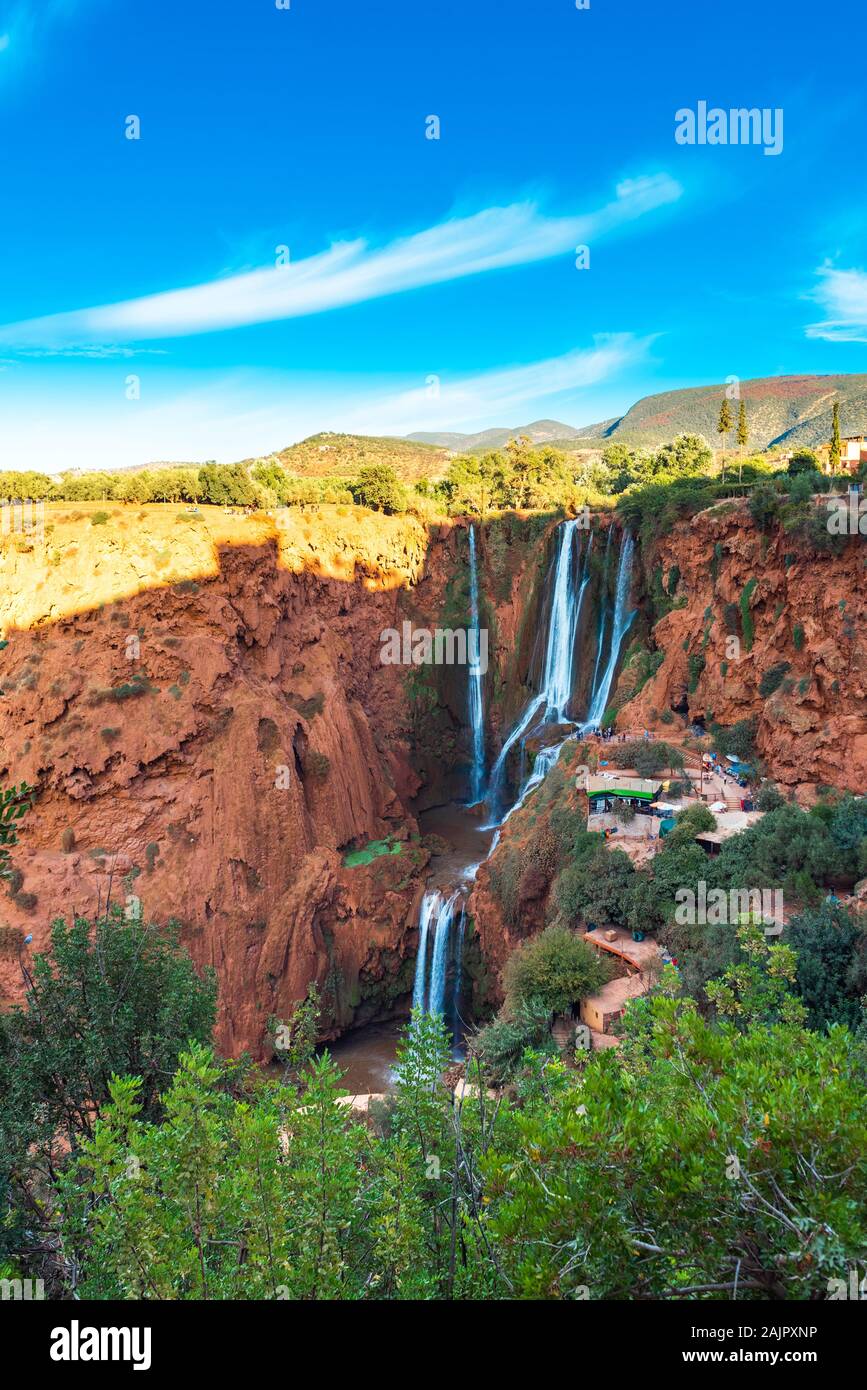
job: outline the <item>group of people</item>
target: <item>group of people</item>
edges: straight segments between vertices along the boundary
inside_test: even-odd
[[[597,727],[586,731],[583,735],[577,729],[573,735],[575,739],[590,737],[599,739],[603,742],[617,742],[624,743],[630,741],[635,736],[627,732],[619,732],[612,728],[601,729]],[[653,732],[644,728],[643,733],[643,739],[649,741],[654,738]]]

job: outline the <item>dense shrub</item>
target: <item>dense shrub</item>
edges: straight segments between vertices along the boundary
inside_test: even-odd
[[[867,933],[848,912],[832,904],[824,903],[793,918],[788,925],[786,938],[797,954],[797,987],[808,1012],[808,1026],[820,1030],[839,1022],[856,1029],[864,1017],[862,999],[867,989]]]
[[[765,815],[759,822],[726,842],[712,866],[713,881],[721,887],[764,887],[781,886],[793,897],[818,898],[817,886],[831,884],[855,877],[852,856],[838,847],[826,826],[819,817],[787,803]]]
[[[721,757],[734,756],[748,763],[755,753],[755,739],[757,731],[757,719],[752,716],[747,719],[738,721],[732,726],[721,726],[712,722],[710,726],[710,732],[714,742],[715,749]]]
[[[752,489],[749,501],[749,510],[755,524],[763,531],[767,531],[778,518],[780,510],[780,503],[779,494],[771,483],[764,482],[757,485]]]
[[[747,652],[751,651],[754,637],[754,624],[750,607],[750,601],[757,584],[757,579],[753,578],[747,582],[741,595],[740,602],[741,631],[743,637],[744,647]]]
[[[760,787],[754,798],[754,803],[757,810],[764,812],[772,811],[785,804],[784,799],[776,785],[771,782],[765,782]]]
[[[617,767],[634,768],[639,777],[651,778],[665,769],[681,769],[685,763],[680,749],[663,741],[637,739],[614,745],[610,752],[610,759]]]
[[[349,484],[350,490],[356,503],[389,514],[404,510],[406,505],[406,492],[393,468],[387,465],[381,464],[368,466],[360,469],[357,479]]]
[[[627,922],[630,892],[635,871],[629,856],[623,850],[608,850],[603,839],[598,847],[566,866],[554,884],[554,903],[567,922],[585,921],[594,925],[609,923],[625,926]]]
[[[511,1080],[518,1070],[528,1049],[552,1056],[557,1050],[550,1031],[550,1011],[539,999],[532,999],[505,1008],[471,1039],[470,1048],[472,1055],[480,1060],[488,1077],[494,1084],[501,1085]]]
[[[773,694],[782,683],[785,675],[790,669],[790,662],[783,661],[775,664],[769,668],[763,673],[758,687],[760,696],[766,698]]]
[[[504,981],[507,1003],[514,1008],[536,1000],[550,1013],[563,1013],[587,995],[596,992],[612,975],[611,965],[597,950],[568,928],[551,925],[537,936],[522,943],[508,959],[504,972]]]

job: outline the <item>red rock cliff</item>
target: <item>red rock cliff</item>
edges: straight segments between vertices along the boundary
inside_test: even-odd
[[[99,901],[139,898],[149,920],[180,919],[183,942],[198,963],[216,967],[220,989],[219,1040],[226,1052],[259,1051],[268,1014],[284,1015],[315,978],[323,990],[328,1034],[388,1009],[405,978],[401,965],[413,953],[420,875],[426,861],[409,804],[419,782],[410,764],[402,669],[380,664],[378,633],[397,622],[402,591],[424,576],[430,541],[420,522],[327,508],[313,522],[302,513],[283,513],[278,521],[229,517],[209,508],[198,519],[173,508],[121,509],[103,526],[57,511],[43,549],[7,542],[2,549],[0,620],[9,645],[0,654],[2,779],[33,782],[39,795],[14,858],[20,876],[0,901],[6,948],[0,963],[0,984],[7,999],[18,990],[18,933],[33,932],[35,950],[45,946],[50,922],[59,913],[94,911]],[[346,869],[340,850],[392,835],[404,843],[402,852]]]
[[[636,698],[623,706],[618,717],[619,727],[653,727],[664,733],[660,717],[666,710],[688,708],[690,719],[708,713],[722,726],[753,717],[757,724],[756,748],[774,778],[808,798],[822,784],[862,792],[867,784],[867,669],[865,560],[867,549],[862,538],[852,537],[841,555],[818,554],[778,526],[765,537],[753,524],[744,505],[721,504],[673,528],[647,565],[667,587],[675,566],[679,572],[674,594],[675,608],[654,624],[652,636],[663,662]]]

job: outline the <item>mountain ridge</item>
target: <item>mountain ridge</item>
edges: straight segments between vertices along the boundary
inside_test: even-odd
[[[550,443],[566,449],[601,447],[616,441],[635,447],[658,447],[680,433],[700,433],[714,446],[718,441],[717,424],[727,382],[650,394],[639,399],[621,416],[578,427],[547,419],[511,429],[493,428],[473,434],[419,432],[406,437],[413,442],[435,444],[456,452],[471,452],[498,447],[520,434],[528,437],[535,443]],[[834,400],[839,401],[841,434],[867,433],[867,374],[837,373],[762,377],[742,380],[736,386],[746,407],[750,448],[762,450],[775,445],[812,447],[830,440]],[[736,415],[738,396],[731,403]]]

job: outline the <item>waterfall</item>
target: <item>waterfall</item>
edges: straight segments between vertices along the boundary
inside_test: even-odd
[[[546,719],[551,712],[556,716],[556,722],[561,722],[571,694],[575,635],[577,619],[577,606],[574,600],[574,538],[579,518],[562,523],[555,572],[541,692],[546,698]]]
[[[590,704],[586,719],[580,726],[581,733],[599,726],[607,708],[611,687],[624,638],[635,615],[635,610],[627,611],[632,575],[632,563],[634,551],[634,542],[630,533],[624,532],[619,559],[612,624],[611,644],[608,661],[601,680],[592,693]]]
[[[590,579],[589,564],[594,536],[590,533],[579,570],[576,562],[581,556],[580,544],[576,558],[575,535],[580,518],[561,523],[553,577],[551,602],[548,620],[540,691],[528,704],[508,734],[492,769],[489,784],[489,798],[494,824],[498,814],[506,763],[511,748],[537,724],[567,722],[566,710],[572,695],[576,640],[584,596]],[[533,772],[523,786],[512,810],[537,783],[557,758],[542,762],[543,771],[537,775],[540,756],[548,751],[543,749],[537,757]]]
[[[430,922],[441,900],[441,896],[437,890],[426,892],[421,903],[419,918],[419,941],[413,991],[413,1008],[424,1009],[425,1005],[427,980],[427,945]]]
[[[515,801],[503,816],[499,824],[500,828],[522,804],[531,791],[542,782],[556,762],[563,744],[562,740],[561,742],[538,749],[531,774],[522,785]],[[491,854],[496,844],[492,844]],[[496,838],[499,839],[499,827]]]
[[[533,699],[519,718],[505,740],[491,772],[489,789],[492,812],[496,814],[497,802],[507,758],[516,741],[526,733],[538,712],[542,710],[546,703],[544,694],[539,694]]]
[[[459,895],[456,891],[449,899],[443,899],[437,917],[430,976],[430,982],[427,1008],[429,1013],[443,1014],[450,940],[455,908]]]
[[[451,930],[459,902],[461,922],[463,917],[463,896],[457,889],[447,898],[436,889],[424,894],[419,915],[419,942],[413,994],[413,1007],[431,1013],[444,1013],[445,995],[451,940]],[[428,941],[432,922],[434,926],[433,945],[428,964]]]
[[[484,783],[484,713],[482,675],[480,657],[479,597],[475,534],[474,526],[470,524],[469,533],[470,580],[471,629],[475,634],[475,645],[470,647],[469,680],[468,684],[469,720],[472,733],[473,755],[471,782],[471,804],[475,805],[482,799]]]
[[[614,527],[609,525],[607,534],[601,582],[601,591],[600,614],[597,635],[597,648],[593,676],[590,689],[591,693],[590,699],[592,704],[592,696],[596,689],[598,674],[604,647],[608,606],[606,601],[611,543]]]
[[[589,563],[593,540],[592,532],[583,551],[574,544],[578,519],[561,524],[553,573],[550,608],[546,632],[541,690],[531,698],[506,738],[489,776],[488,796],[495,833],[488,856],[496,851],[501,827],[556,764],[564,740],[538,749],[531,771],[509,808],[498,818],[498,797],[501,793],[507,757],[516,743],[540,725],[570,723],[566,715],[575,682],[575,650],[584,593],[590,581]],[[444,1015],[446,1011],[446,985],[451,955],[455,962],[455,986],[450,1008],[456,1037],[458,1030],[458,993],[460,986],[466,896],[479,865],[473,865],[464,873],[464,882],[448,895],[432,889],[423,897],[419,917],[419,943],[413,994],[413,1007]],[[607,604],[607,588],[603,588],[601,616],[594,671],[585,721],[572,726],[581,734],[599,725],[606,708],[623,643],[635,613],[628,609],[634,550],[633,536],[624,531],[620,549],[613,606]],[[483,775],[484,763],[481,685],[479,681],[477,706],[470,683],[470,713],[474,742],[474,771]],[[470,529],[472,619],[478,625],[475,536]],[[602,661],[604,636],[610,622],[610,639],[607,661]],[[609,527],[604,569],[607,575],[611,531]],[[477,758],[476,730],[480,735],[481,759]],[[428,948],[433,926],[433,946]]]

